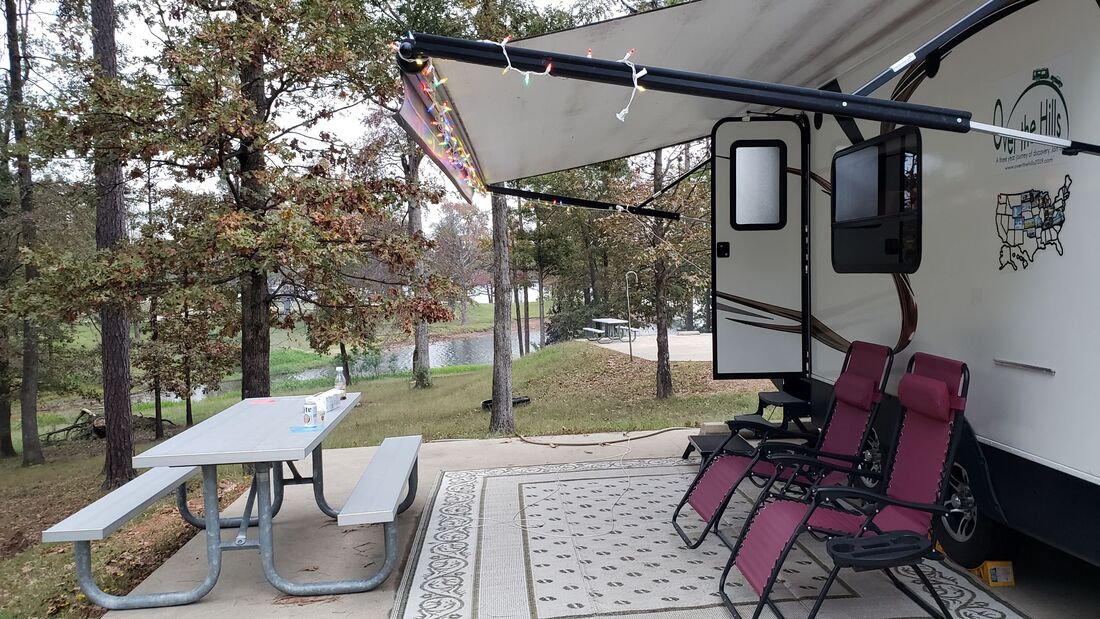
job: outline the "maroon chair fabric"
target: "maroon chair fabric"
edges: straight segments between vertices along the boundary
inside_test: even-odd
[[[829,453],[853,456],[858,455],[871,423],[875,407],[880,399],[892,358],[892,350],[885,346],[858,341],[851,344],[842,373],[835,384],[833,405],[822,430],[816,449]],[[743,479],[751,475],[764,479],[771,478],[777,469],[770,463],[759,459],[756,454],[721,453],[715,455],[687,492],[686,501],[708,525],[708,529],[717,525],[717,520],[732,494]],[[832,484],[844,484],[847,480],[847,474],[835,472],[829,474],[819,483]],[[848,467],[852,463],[837,459],[821,458],[839,466]]]
[[[898,391],[903,417],[885,489],[886,496],[911,502],[934,503],[939,500],[949,462],[955,427],[962,413],[965,365],[953,360],[917,353],[909,371],[901,380]],[[790,542],[805,530],[825,535],[860,535],[880,531],[903,530],[925,532],[930,529],[932,516],[927,512],[889,505],[870,518],[866,514],[850,512],[826,505],[814,505],[784,498],[776,498],[759,506],[750,517],[744,536],[731,558],[758,595],[764,596],[770,589],[769,582],[788,551]]]

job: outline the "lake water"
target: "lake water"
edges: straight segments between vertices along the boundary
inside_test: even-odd
[[[485,332],[429,341],[429,354],[431,367],[437,368],[461,365],[490,364],[493,359],[493,336],[491,332]],[[412,366],[413,344],[404,344],[384,349],[377,357],[353,359],[351,366],[353,377],[363,377],[390,374],[410,370]],[[272,376],[272,382],[276,383],[287,379],[304,381],[333,376],[334,367],[321,367],[305,370],[294,374]],[[219,390],[208,395],[240,391],[240,380],[226,380],[221,382]],[[513,329],[511,338],[513,359],[519,356],[518,339]],[[531,328],[532,351],[538,346],[539,329]],[[152,393],[136,394],[135,401],[152,401]],[[201,389],[193,396],[192,401],[201,401],[209,394]],[[166,393],[162,398],[167,401],[179,400],[174,395]]]
[[[489,332],[468,335],[433,341],[429,337],[429,354],[431,367],[436,368],[460,365],[489,364],[493,362],[493,334]],[[408,370],[412,367],[413,347],[410,343],[383,350],[378,367],[373,369],[367,364],[358,364],[360,367],[353,367],[353,372],[358,375],[372,375],[392,373]],[[513,331],[511,339],[513,358],[518,357],[519,353],[518,339]],[[539,330],[532,328],[530,334],[533,351],[538,345]]]

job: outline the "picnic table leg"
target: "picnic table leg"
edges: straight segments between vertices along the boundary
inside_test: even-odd
[[[206,529],[206,524],[204,519],[197,516],[191,511],[187,502],[186,484],[181,484],[176,493],[177,501],[177,508],[182,517],[187,523],[200,529]],[[283,497],[283,484],[281,462],[277,468],[278,474],[272,476],[272,483],[274,487],[273,517],[277,515],[281,508]],[[239,528],[244,520],[243,517],[219,518],[219,528]],[[253,527],[258,525],[258,518],[251,517],[251,509],[245,511],[249,517],[248,526]]]
[[[400,514],[407,510],[414,503],[417,488],[418,476],[418,460],[413,462],[413,466],[407,483],[408,488],[406,497],[398,507],[396,513]]]
[[[329,505],[324,495],[322,445],[319,444],[312,452],[313,471],[312,474],[312,482],[315,500],[321,512],[333,519],[338,517],[339,511]]]
[[[257,502],[259,513],[259,540],[261,563],[266,577],[274,587],[285,594],[297,596],[316,596],[364,592],[376,588],[386,580],[397,563],[397,534],[398,530],[396,521],[383,523],[385,550],[384,562],[374,574],[364,579],[301,583],[288,580],[279,574],[275,565],[270,492],[267,482],[270,474],[270,464],[258,464],[257,468],[258,492]]]
[[[75,561],[77,578],[80,588],[91,602],[101,607],[112,610],[163,607],[190,604],[204,597],[214,586],[220,576],[222,545],[219,525],[216,465],[202,466],[203,479],[204,519],[206,533],[208,572],[202,583],[188,591],[168,592],[119,596],[104,592],[95,582],[92,572],[91,546],[89,541],[79,541],[74,544]]]

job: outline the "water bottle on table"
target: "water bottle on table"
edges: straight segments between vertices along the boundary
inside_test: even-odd
[[[334,388],[340,392],[340,399],[342,400],[346,399],[347,387],[347,383],[343,366],[337,366],[335,369],[335,375]]]

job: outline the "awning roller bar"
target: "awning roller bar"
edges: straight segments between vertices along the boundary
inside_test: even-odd
[[[963,133],[969,130],[970,112],[903,102],[892,101],[802,87],[683,71],[637,64],[637,70],[646,69],[646,75],[638,80],[647,90],[736,101],[745,103],[894,123],[914,125],[924,128]],[[513,67],[522,71],[542,72],[552,62],[551,75],[628,87],[633,87],[633,73],[630,67],[621,62],[522,48],[514,45],[508,45],[508,57]],[[509,66],[500,44],[419,33],[415,33],[401,42],[398,61],[406,71],[417,71],[422,68],[401,58],[442,58],[500,68]]]
[[[628,212],[637,215],[674,220],[680,220],[682,216],[678,213],[634,206],[623,205],[581,198],[563,196],[513,188],[497,185],[487,187],[491,193],[556,204],[592,209]]]
[[[927,129],[961,133],[977,130],[1064,148],[1067,155],[1082,152],[1100,155],[1100,146],[1034,134],[1019,137],[1018,132],[971,121],[972,114],[968,111],[874,98],[802,87],[683,71],[658,67],[635,65],[638,72],[645,68],[646,74],[637,81],[648,90],[734,101],[752,104],[914,126]],[[401,42],[398,52],[398,64],[407,72],[420,71],[416,59],[439,58],[501,68],[511,66],[522,71],[541,72],[552,63],[551,75],[555,76],[629,87],[634,87],[634,72],[625,63],[525,48],[509,45],[507,60],[500,44],[487,41],[476,41],[415,32]]]

